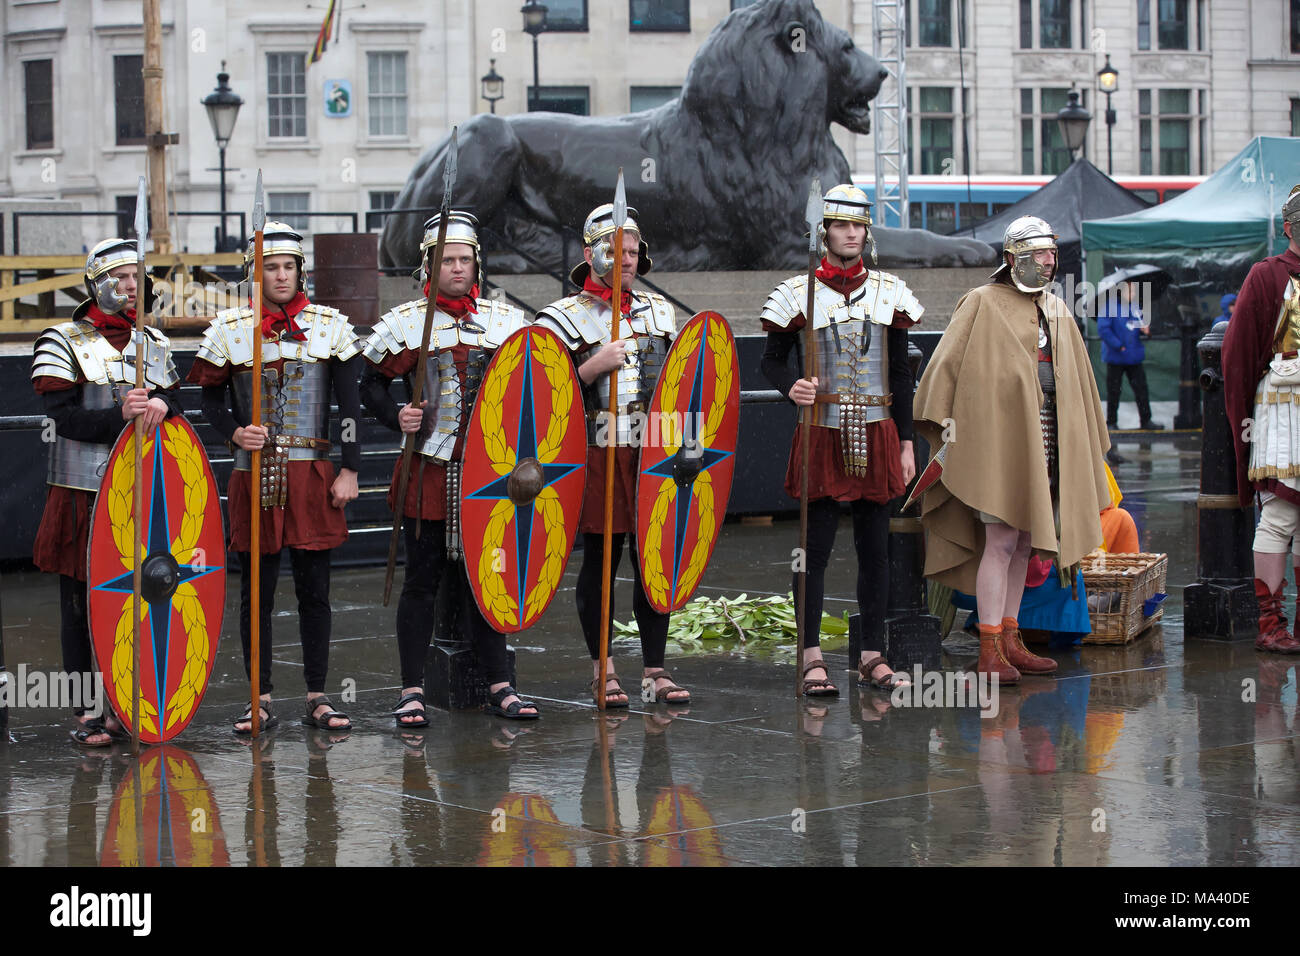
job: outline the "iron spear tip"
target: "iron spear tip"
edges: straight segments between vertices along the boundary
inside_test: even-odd
[[[457,127],[452,127],[448,157],[444,170],[444,193],[442,205],[443,210],[449,209],[451,201],[453,188],[457,178],[458,144]]]
[[[255,189],[255,199],[253,213],[253,232],[262,232],[266,217],[262,171],[259,167],[257,174]]]
[[[145,243],[148,233],[148,209],[147,184],[145,176],[140,175],[138,185],[137,200],[134,225],[137,233],[137,252],[140,258],[143,259]]]
[[[621,228],[627,220],[627,205],[623,170],[621,166],[619,169],[613,206],[613,221],[616,228]]]
[[[822,191],[819,177],[814,177],[811,182],[805,216],[805,221],[811,230],[821,224],[824,216],[824,201],[822,197]]]

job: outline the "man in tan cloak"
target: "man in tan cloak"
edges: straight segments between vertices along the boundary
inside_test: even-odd
[[[1110,444],[1087,351],[1067,304],[1047,290],[1056,270],[1056,239],[1047,223],[1035,217],[1019,217],[1004,235],[1004,263],[988,282],[962,298],[916,390],[915,427],[934,449],[945,449],[941,478],[925,495],[922,508],[926,540],[925,576],[976,596],[980,631],[979,672],[995,675],[1001,684],[1017,683],[1021,674],[1054,673],[1056,661],[1031,654],[1020,639],[1017,614],[1031,551],[1053,559],[1066,580],[1074,580],[1074,565],[1103,541],[1098,513],[1110,502],[1103,458]]]

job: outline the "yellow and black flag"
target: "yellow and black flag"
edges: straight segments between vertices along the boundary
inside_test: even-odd
[[[328,43],[335,32],[336,24],[336,10],[337,0],[330,0],[325,17],[307,62],[307,66],[311,65],[322,57],[327,48]]]

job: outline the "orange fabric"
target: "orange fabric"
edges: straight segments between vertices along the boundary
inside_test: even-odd
[[[981,636],[990,636],[1002,634],[1002,625],[992,625],[981,623],[977,626]]]
[[[1126,510],[1112,506],[1099,513],[1103,535],[1102,550],[1112,553],[1139,553],[1141,549],[1134,519]]]
[[[1002,630],[1005,631],[1018,629],[1018,622],[1017,618],[1005,617],[1002,620]]]

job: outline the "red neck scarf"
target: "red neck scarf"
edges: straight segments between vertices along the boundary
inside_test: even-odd
[[[867,278],[867,272],[860,257],[846,268],[842,268],[831,264],[827,258],[823,257],[820,267],[816,271],[816,277],[838,292],[845,293],[854,289],[861,285]]]
[[[458,319],[462,319],[466,314],[478,312],[476,302],[480,292],[478,285],[474,284],[465,296],[453,297],[444,296],[440,290],[435,299],[436,308]],[[426,300],[429,294],[431,285],[430,281],[426,280],[423,289]]]
[[[612,287],[605,285],[589,273],[584,282],[583,290],[598,297],[608,303],[612,303],[613,291]],[[621,293],[623,315],[630,313],[632,304],[632,292],[625,287]]]
[[[293,299],[283,305],[270,305],[263,299],[261,306],[261,315],[262,335],[267,338],[276,338],[278,329],[283,329],[285,334],[280,337],[302,341],[306,338],[306,332],[298,326],[294,320],[310,303],[305,293],[300,291]]]
[[[104,332],[110,330],[129,330],[134,328],[135,320],[135,309],[127,309],[117,313],[110,314],[103,311],[95,304],[91,304],[86,315],[98,331]]]

